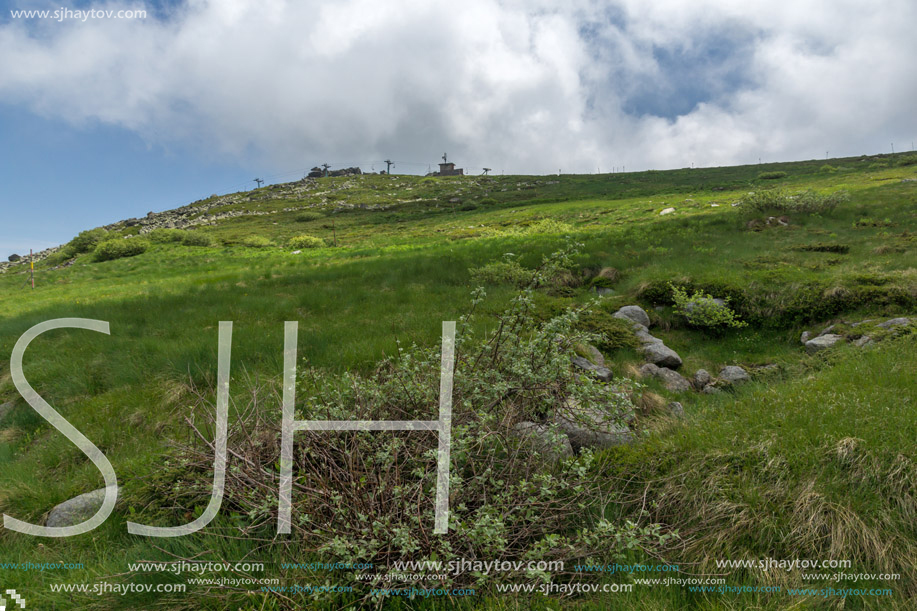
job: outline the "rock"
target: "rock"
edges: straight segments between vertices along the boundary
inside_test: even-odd
[[[695,372],[693,379],[693,382],[696,389],[701,390],[707,385],[713,381],[712,377],[710,373],[703,369],[700,369]]]
[[[804,331],[801,335],[800,339],[801,343],[805,344],[811,337],[811,335],[809,331]]]
[[[555,414],[555,423],[568,435],[571,446],[576,451],[583,447],[598,448],[607,448],[626,444],[634,441],[634,435],[627,425],[614,422],[611,417],[598,410],[575,405],[562,411],[558,410]]]
[[[833,324],[827,327],[820,332],[817,337],[820,337],[829,334],[836,326],[837,325]]]
[[[647,361],[656,365],[676,369],[682,365],[682,360],[676,352],[666,346],[661,341],[658,343],[650,343],[643,346],[643,352]]]
[[[648,333],[648,332],[644,326],[635,324],[635,329],[634,333],[643,346],[650,344],[663,344],[662,340],[655,337]]]
[[[22,257],[19,255],[14,253],[9,256],[8,259],[9,262],[16,262],[20,261]]]
[[[886,329],[896,326],[906,325],[910,323],[910,318],[898,317],[900,318],[894,318],[878,324],[875,326]]]
[[[733,384],[750,381],[750,377],[746,371],[742,367],[736,366],[726,366],[721,369],[718,376],[722,381]]]
[[[813,354],[819,351],[829,348],[839,342],[843,341],[844,337],[834,334],[827,334],[810,340],[805,343],[805,349],[809,354]]]
[[[671,207],[663,209],[660,213],[660,215],[665,215],[670,214],[675,212],[675,208]]]
[[[654,377],[661,380],[668,390],[679,392],[690,390],[692,386],[688,380],[673,370],[666,367],[659,367],[651,363],[647,363],[640,368],[639,372],[642,377]]]
[[[857,347],[862,347],[870,345],[874,343],[873,339],[868,336],[862,336],[854,341],[853,344]]]
[[[594,345],[586,344],[581,347],[587,353],[586,358],[596,365],[603,367],[605,366],[605,361],[604,357],[600,351]]]
[[[559,431],[553,432],[550,426],[526,421],[517,423],[512,430],[524,440],[532,449],[553,461],[573,456],[573,449],[567,435]]]
[[[713,384],[707,384],[701,392],[705,394],[717,394],[722,393],[722,390]]]
[[[302,251],[300,250],[296,250],[291,253],[292,254],[294,255],[301,254]]]
[[[102,488],[97,490],[77,496],[54,507],[46,520],[46,527],[60,527],[71,526],[82,522],[93,516],[103,504],[106,489]]]
[[[0,419],[2,419],[11,411],[15,404],[13,400],[0,405]]]
[[[651,323],[648,314],[639,306],[635,305],[623,306],[612,315],[615,317],[630,320],[639,324],[647,328],[651,327]]]
[[[670,402],[667,406],[669,410],[674,416],[679,417],[684,417],[684,410],[683,405],[679,402]]]
[[[578,356],[575,356],[570,359],[573,365],[587,372],[601,381],[607,382],[611,380],[613,376],[612,372],[604,366],[595,365],[586,358]]]
[[[601,296],[612,294],[614,293],[614,290],[610,288],[606,287],[598,287],[594,289],[596,293]]]

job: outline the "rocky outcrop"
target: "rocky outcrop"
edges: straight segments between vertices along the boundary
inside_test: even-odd
[[[647,328],[652,324],[647,313],[640,306],[632,305],[619,308],[612,316],[616,318],[629,320]]]
[[[105,494],[105,487],[97,490],[77,496],[54,507],[46,520],[46,527],[64,527],[78,524],[92,517],[103,505]]]
[[[609,415],[597,409],[581,407],[575,404],[556,410],[554,417],[554,423],[567,434],[572,448],[576,451],[583,447],[587,447],[600,449],[617,446],[629,443],[635,439],[633,433],[627,425],[617,421]]]
[[[642,378],[653,377],[661,380],[664,386],[669,390],[677,392],[682,392],[690,390],[692,386],[688,380],[676,372],[666,367],[659,367],[651,363],[647,363],[640,368],[639,372]]]
[[[554,430],[548,425],[526,421],[517,423],[512,430],[532,449],[552,461],[562,460],[573,455],[573,450],[568,435],[560,430]]]
[[[840,335],[828,333],[809,340],[805,343],[805,349],[810,354],[814,354],[820,351],[831,347],[840,342],[844,341],[844,337]]]
[[[578,356],[571,357],[572,364],[576,367],[586,372],[600,381],[607,382],[611,381],[613,375],[611,371],[606,367],[594,364],[584,357]]]
[[[750,376],[742,367],[736,366],[726,366],[721,369],[718,376],[721,381],[727,384],[735,384],[750,381]]]
[[[641,349],[647,362],[662,367],[676,369],[682,365],[682,360],[676,352],[666,346],[662,340],[651,335],[648,330],[651,323],[648,315],[640,306],[630,305],[621,308],[612,315],[617,318],[629,321],[633,326],[634,333],[641,345]]]

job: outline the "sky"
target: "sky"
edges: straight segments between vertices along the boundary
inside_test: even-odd
[[[81,230],[182,205],[210,195],[254,188],[256,176],[270,183],[295,180],[319,163],[378,171],[392,158],[395,172],[424,174],[444,153],[470,174],[489,166],[496,173],[587,173],[727,165],[871,154],[912,149],[917,135],[917,75],[912,58],[917,57],[917,3],[912,0],[652,0],[466,0],[446,3],[427,0],[224,0],[75,2],[35,0],[0,1],[0,258],[63,243]],[[23,17],[19,10],[51,10],[49,18]]]

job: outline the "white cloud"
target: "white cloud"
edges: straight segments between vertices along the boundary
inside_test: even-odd
[[[828,148],[836,155],[874,152],[895,137],[909,142],[917,131],[912,105],[917,89],[912,60],[917,54],[917,39],[909,30],[917,20],[917,6],[909,0],[884,0],[866,4],[833,0],[798,0],[793,2],[704,0],[534,2],[479,0],[461,2],[342,0],[333,3],[229,0],[193,0],[165,20],[12,21],[0,27],[0,101],[24,105],[35,112],[75,122],[99,121],[136,131],[152,143],[196,143],[201,149],[232,156],[258,155],[282,167],[322,162],[359,163],[390,157],[412,161],[433,161],[446,149],[457,162],[518,172],[585,171],[626,164],[629,169],[723,164],[820,156]],[[653,52],[702,53],[706,39],[731,31],[737,55],[728,68],[742,72],[742,81],[689,104],[681,116],[666,118],[624,111],[637,91],[663,96],[698,95],[672,88],[674,75]],[[698,73],[715,86],[729,57],[706,65],[698,59]],[[107,4],[105,8],[136,8],[140,5]]]

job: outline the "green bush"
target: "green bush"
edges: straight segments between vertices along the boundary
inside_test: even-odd
[[[491,198],[484,198],[480,200],[480,204],[483,206],[489,206],[494,205],[498,202],[495,199]]]
[[[908,166],[917,164],[917,155],[908,155],[902,157],[898,160],[896,165],[901,166]]]
[[[581,314],[579,319],[578,328],[596,335],[594,345],[604,352],[610,352],[625,348],[637,348],[639,344],[630,322],[616,318],[606,311],[598,309],[592,309]]]
[[[888,163],[883,161],[879,161],[881,162],[875,162],[869,165],[869,169],[883,169],[888,167]]]
[[[101,228],[98,228],[90,230],[82,231],[67,244],[65,248],[71,256],[92,251],[97,245],[108,237],[109,232]]]
[[[298,213],[295,217],[294,220],[301,223],[315,221],[324,218],[325,215],[319,212],[313,211],[306,211]]]
[[[685,289],[669,284],[675,306],[675,311],[684,317],[691,326],[714,331],[718,331],[727,328],[739,328],[747,326],[746,322],[741,321],[733,310],[728,307],[729,298],[724,299],[722,304],[717,302],[712,296],[701,291],[695,291],[693,295],[689,298]]]
[[[837,172],[838,168],[829,164],[825,164],[821,166],[820,171],[822,172],[829,173],[833,173]]]
[[[127,257],[135,256],[145,252],[150,245],[148,241],[137,238],[123,239],[116,239],[108,240],[98,243],[94,251],[94,257],[96,261],[104,261]]]
[[[265,248],[275,246],[274,242],[264,236],[252,235],[253,236],[248,236],[241,241],[243,245],[250,248]]]
[[[289,248],[302,249],[321,248],[326,246],[326,242],[321,238],[308,235],[298,235],[290,239],[288,243]]]
[[[176,229],[158,228],[144,235],[151,241],[155,243],[167,243],[180,242],[186,232]]]
[[[212,246],[214,242],[213,238],[207,234],[198,232],[181,232],[185,235],[181,235],[181,244],[184,246],[202,246],[200,247]]]
[[[495,261],[470,271],[472,280],[478,284],[507,284],[519,287],[526,286],[532,282],[534,275],[534,271],[521,266],[518,261],[509,258],[503,261]]]
[[[770,171],[766,172],[762,172],[758,174],[758,178],[764,180],[770,180],[784,178],[787,176],[787,172],[783,171]]]
[[[769,189],[748,194],[740,200],[740,205],[744,209],[759,213],[776,213],[780,214],[793,213],[802,214],[830,212],[839,204],[850,200],[847,191],[838,191],[825,195],[819,194],[811,190],[792,194],[779,189]]]
[[[473,202],[468,202],[464,204],[462,204],[459,208],[459,210],[464,211],[470,211],[474,210],[478,208],[478,204],[477,204]]]

